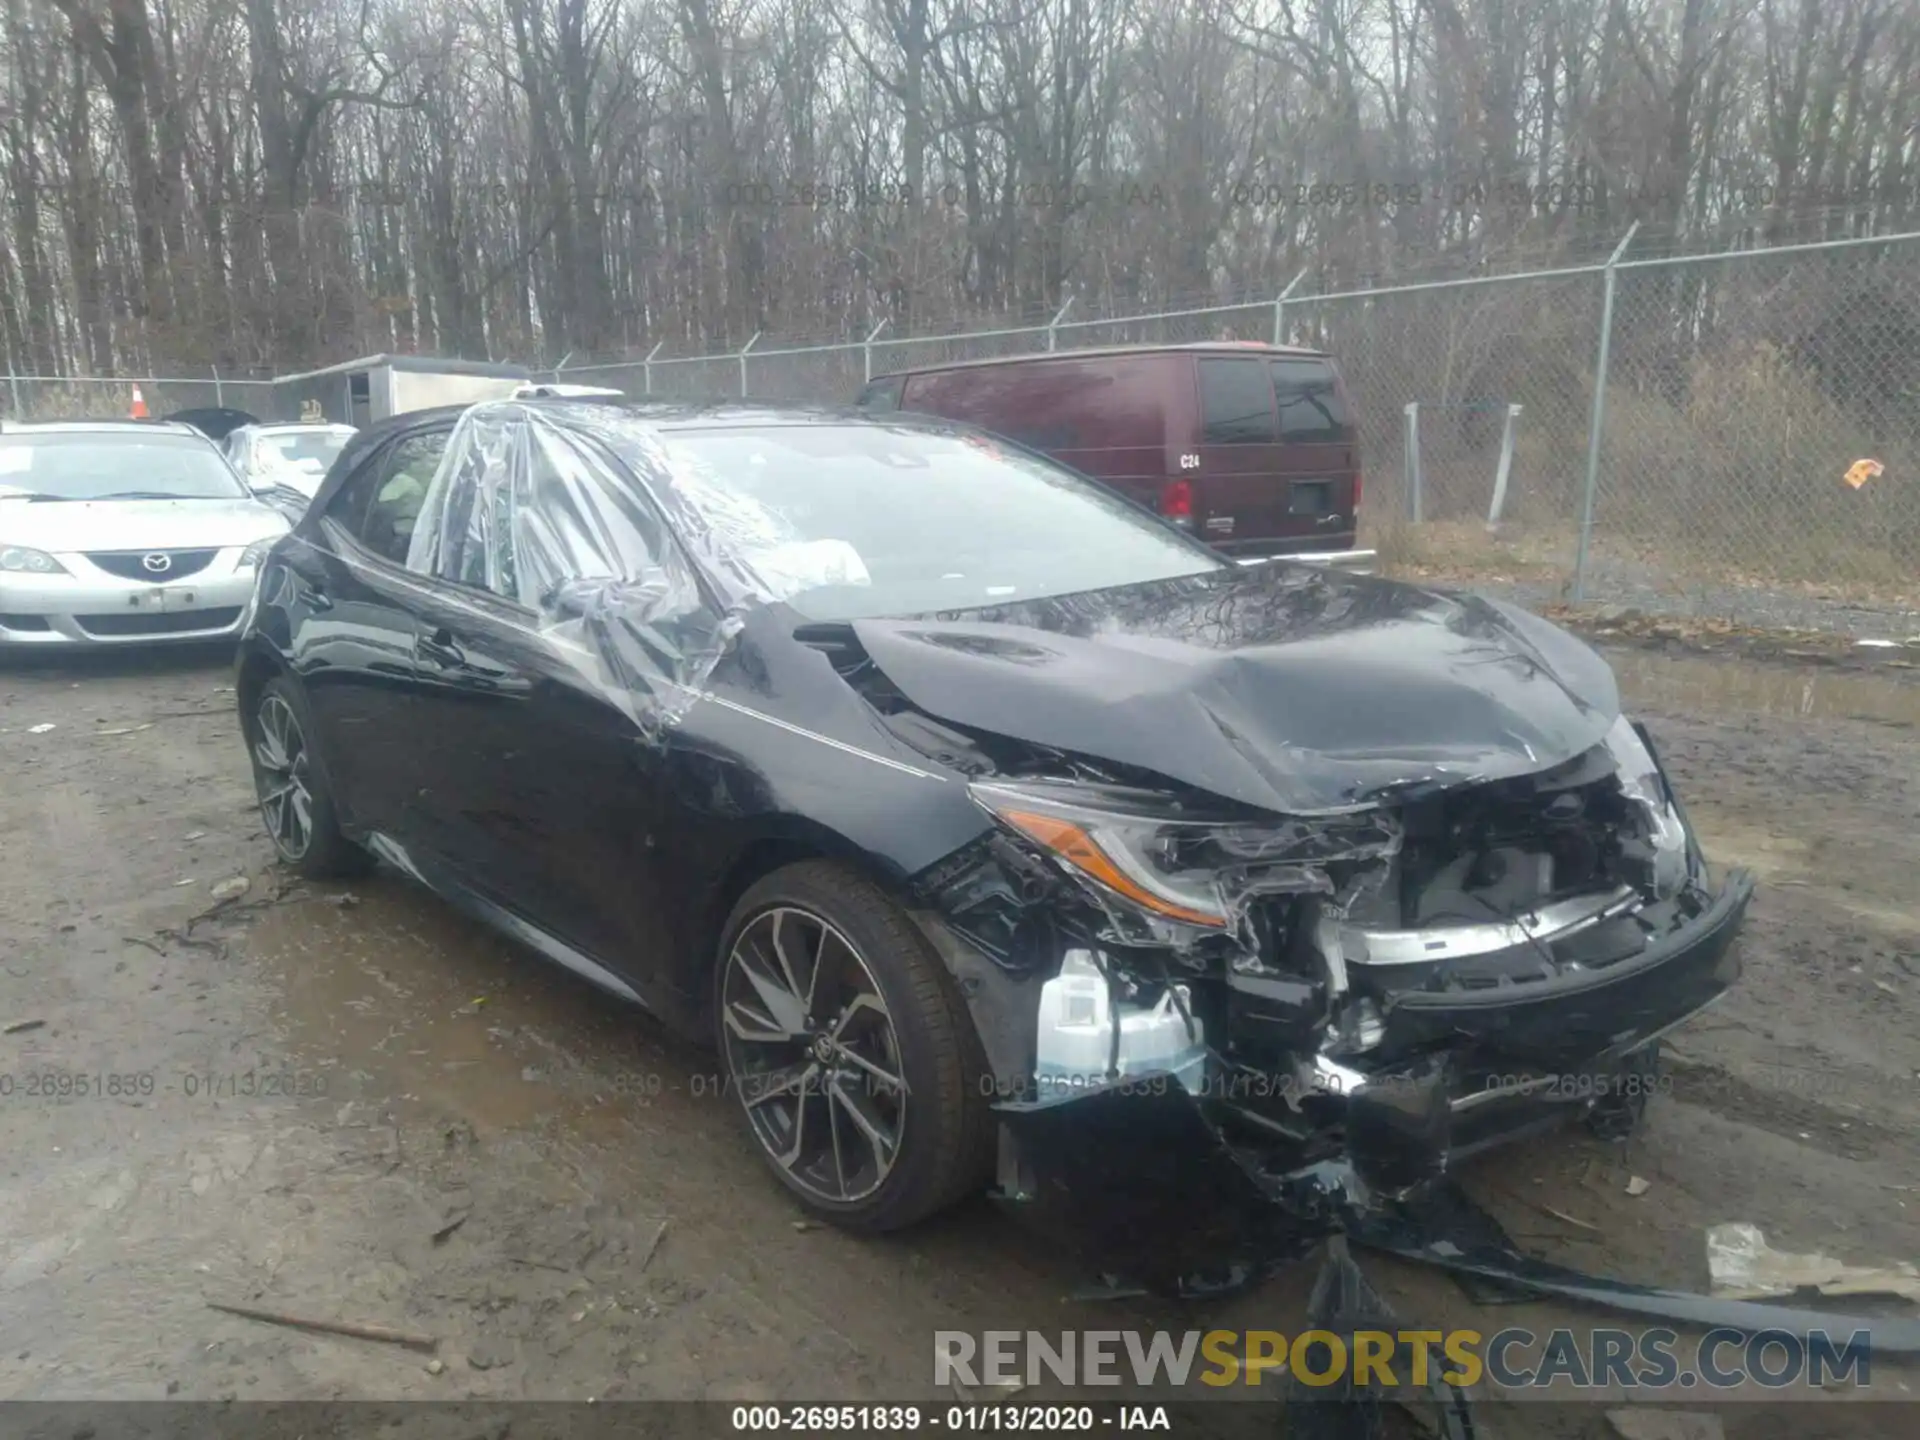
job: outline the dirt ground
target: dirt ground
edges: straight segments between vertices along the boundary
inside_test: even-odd
[[[1284,1275],[1235,1300],[1191,1306],[1075,1298],[1085,1279],[983,1202],[903,1237],[868,1243],[802,1224],[722,1106],[710,1059],[669,1042],[649,1022],[387,874],[340,889],[303,885],[276,867],[254,810],[224,656],[197,654],[0,668],[0,1026],[45,1022],[1,1037],[0,1198],[0,1399],[931,1398],[934,1329],[1298,1328],[1310,1272]],[[1624,1147],[1569,1131],[1473,1163],[1464,1181],[1535,1252],[1608,1274],[1705,1289],[1704,1228],[1748,1219],[1776,1245],[1871,1264],[1920,1257],[1920,688],[1911,677],[1622,649],[1612,653],[1634,706],[1653,726],[1714,860],[1753,866],[1764,882],[1745,935],[1745,982],[1674,1039],[1674,1091]],[[1410,1325],[1592,1325],[1595,1315],[1547,1305],[1485,1306],[1426,1270],[1367,1257],[1366,1270]],[[1727,1435],[1911,1434],[1906,1406],[1728,1404]],[[295,1332],[209,1309],[210,1300],[397,1327],[439,1338],[436,1359],[395,1345]],[[1597,1404],[1551,1411],[1489,1403],[1488,1434],[1610,1434]],[[1874,1361],[1874,1392],[1920,1398],[1920,1372]],[[30,1076],[84,1076],[88,1094],[33,1097]],[[215,885],[245,876],[245,894],[216,903]]]

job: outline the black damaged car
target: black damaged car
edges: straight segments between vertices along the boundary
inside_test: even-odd
[[[267,828],[285,861],[316,878],[388,863],[572,970],[718,1048],[733,1105],[774,1173],[809,1211],[854,1230],[900,1228],[989,1185],[1076,1230],[1143,1241],[1171,1215],[1245,1224],[1225,1190],[1294,1215],[1411,1195],[1466,1152],[1574,1116],[1619,1134],[1645,1104],[1660,1038],[1731,984],[1750,878],[1711,875],[1646,733],[1624,716],[1608,665],[1560,628],[1497,602],[1279,562],[1243,567],[1051,461],[943,422],[731,405],[672,407],[529,399],[410,414],[362,432],[262,570],[239,661],[238,704]]]

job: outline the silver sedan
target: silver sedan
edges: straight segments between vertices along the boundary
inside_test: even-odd
[[[90,647],[237,636],[264,555],[289,527],[284,515],[255,496],[213,443],[187,426],[145,422],[0,424],[0,651],[32,647]]]

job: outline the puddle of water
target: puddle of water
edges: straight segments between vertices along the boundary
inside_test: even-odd
[[[1629,703],[1661,709],[1740,709],[1764,714],[1854,718],[1905,726],[1920,726],[1920,686],[1868,674],[1695,656],[1676,656],[1635,649],[1615,649],[1606,653]]]

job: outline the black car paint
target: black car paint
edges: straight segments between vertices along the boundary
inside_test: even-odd
[[[793,639],[805,621],[781,603],[749,608],[742,632],[663,747],[647,747],[593,685],[584,666],[537,635],[530,615],[494,597],[409,575],[365,553],[326,518],[348,477],[407,437],[450,427],[462,407],[444,407],[369,428],[340,455],[309,512],[268,561],[241,663],[255,677],[283,667],[302,681],[350,830],[385,835],[443,887],[507,909],[567,946],[585,950],[661,1012],[697,1029],[716,923],[755,858],[803,849],[853,857],[896,888],[993,831],[957,773],[887,727],[817,648]],[[1593,741],[1618,707],[1609,670],[1580,642],[1522,613],[1379,580],[1277,565],[1217,568],[1191,578],[911,621],[857,621],[852,628],[896,684],[965,721],[990,706],[995,730],[1046,745],[1069,746],[1113,758],[1159,760],[1159,771],[1282,808],[1308,800],[1348,806],[1376,791],[1431,781],[1446,764],[1471,764],[1475,775],[1549,765]],[[1291,679],[1304,694],[1284,710],[1308,739],[1292,745],[1251,704],[1283,696]],[[764,412],[690,407],[656,409],[660,423],[757,422]],[[1181,707],[1180,678],[1223,700],[1206,726]],[[1124,705],[1094,707],[1047,673],[1054,663],[1091,692],[1124,695]],[[1302,758],[1273,764],[1293,748],[1325,760],[1332,781],[1313,781]],[[1343,638],[1377,659],[1345,670],[1336,663]],[[1428,747],[1422,739],[1451,713],[1457,742]],[[1361,745],[1341,744],[1341,717],[1367,722]],[[1499,743],[1473,745],[1464,727],[1477,716]],[[1410,677],[1400,690],[1389,657]]]
[[[243,426],[262,423],[257,417],[248,412],[229,407],[216,406],[180,410],[163,417],[167,421],[189,425],[216,441],[222,441],[235,430]]]
[[[1557,628],[1494,601],[1429,592],[1377,578],[1271,564],[1239,566],[1115,590],[1013,603],[921,620],[859,620],[851,626],[871,659],[912,702],[935,716],[1030,742],[1133,765],[1260,808],[1297,816],[1335,812],[1433,788],[1535,772],[1572,758],[1598,743],[1620,709],[1613,673],[1593,651]]]
[[[240,661],[246,694],[276,669],[298,677],[320,730],[319,745],[351,834],[383,836],[397,860],[452,900],[501,923],[576,969],[583,953],[676,1027],[703,1036],[707,970],[727,902],[758,870],[799,851],[871,859],[878,877],[897,885],[991,828],[960,782],[888,732],[817,651],[790,638],[803,619],[781,604],[750,611],[738,640],[662,747],[650,746],[596,687],[581,659],[539,639],[528,615],[498,598],[410,576],[368,554],[326,519],[331,503],[349,477],[407,437],[450,426],[461,408],[416,413],[362,432],[337,460],[308,513],[268,561]]]
[[[328,515],[343,485],[406,438],[453,425],[459,406],[371,426],[343,450],[307,513],[266,563],[239,659],[242,716],[272,674],[293,675],[316,722],[315,744],[348,832],[449,899],[704,1040],[716,943],[729,904],[754,879],[792,858],[844,857],[891,890],[925,931],[969,1004],[1001,1094],[1019,1096],[1031,1078],[1035,995],[1058,951],[1060,877],[1007,839],[968,793],[976,727],[1038,753],[1055,748],[1141,766],[1270,810],[1352,808],[1373,798],[1549,766],[1591,745],[1618,713],[1611,673],[1595,654],[1544,621],[1488,603],[1291,565],[1223,566],[1196,546],[1195,577],[941,616],[818,627],[781,602],[747,604],[733,641],[672,725],[644,737],[629,706],[611,702],[593,666],[508,602],[409,573],[363,550]],[[1011,1130],[1038,1140],[1049,1164],[1082,1155],[1091,1173],[1140,1164],[1139,1129],[1113,1154],[1095,1157],[1106,1103],[1080,1098],[1041,1105],[1015,1098],[1000,1107]],[[1749,893],[1737,883],[1705,934],[1692,925],[1680,950],[1700,950],[1703,1000],[1729,979],[1725,944]],[[909,697],[964,728],[882,714],[842,670],[872,662]],[[757,424],[769,414],[744,408],[652,407],[659,425]],[[1606,1029],[1609,986],[1540,993],[1551,1024],[1598,1007]],[[1169,1215],[1190,1205],[1204,1167],[1165,1175]],[[1252,1184],[1256,1213],[1281,1199],[1270,1178]],[[1122,1190],[1081,1176],[1081,1195],[1109,1201]],[[1630,1004],[1612,1032],[1633,1032],[1645,1018]],[[997,930],[971,921],[996,907],[1012,920]],[[1113,1136],[1138,1125],[1123,1095]],[[1384,1134],[1421,1134],[1382,1112]],[[1155,1114],[1201,1110],[1184,1095]],[[939,432],[942,422],[886,421]],[[1342,667],[1344,644],[1366,660]],[[1401,1162],[1430,1160],[1417,1143]]]

